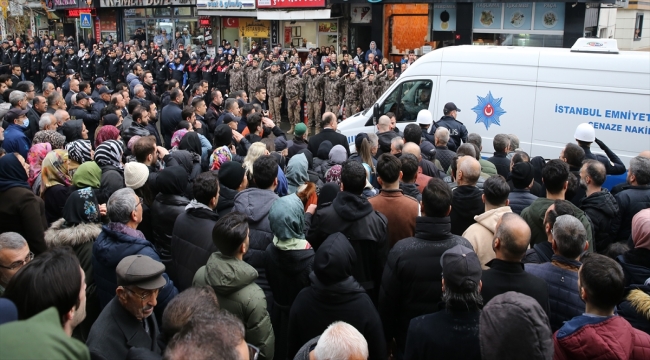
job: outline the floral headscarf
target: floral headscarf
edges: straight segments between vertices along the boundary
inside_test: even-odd
[[[53,149],[63,149],[65,145],[66,137],[54,130],[44,130],[37,132],[34,136],[32,143],[34,144],[43,143],[49,143]]]
[[[98,132],[95,141],[95,147],[97,147],[104,142],[108,140],[118,140],[120,135],[120,131],[114,126],[110,125],[103,125]]]
[[[29,186],[34,186],[34,183],[41,174],[41,168],[43,160],[48,153],[52,151],[52,147],[51,144],[46,142],[47,143],[37,143],[31,147],[28,153],[27,160],[30,167],[28,179]]]
[[[42,163],[41,175],[42,177],[41,192],[42,197],[46,189],[56,185],[71,186],[71,178],[68,172],[68,152],[65,150],[57,149],[47,154]]]
[[[63,209],[63,217],[67,226],[73,226],[84,223],[96,223],[100,222],[99,204],[93,188],[87,187],[71,193]]]
[[[221,166],[224,163],[232,160],[232,154],[230,150],[227,146],[223,146],[214,150],[213,154],[211,156],[211,170],[219,170]]]
[[[180,129],[173,133],[171,144],[172,148],[176,148],[179,146],[180,142],[185,135],[188,131],[187,129]]]
[[[333,166],[327,171],[325,176],[326,182],[334,182],[340,185],[341,181],[341,176],[342,166],[337,164]]]

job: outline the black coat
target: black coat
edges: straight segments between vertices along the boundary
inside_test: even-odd
[[[532,194],[529,189],[512,189],[511,187],[511,191],[508,197],[510,207],[513,212],[519,215],[524,209],[532,204],[538,197]]]
[[[615,198],[607,189],[603,188],[602,190],[582,199],[580,208],[588,215],[592,222],[595,244],[595,251],[600,253],[604,252],[608,245],[615,241],[616,234],[612,230],[616,227],[620,220],[618,217],[619,212],[619,208]]]
[[[452,209],[450,214],[451,222],[451,233],[458,235],[462,235],[468,227],[475,223],[474,216],[484,213],[485,206],[482,200],[483,191],[475,186],[459,186],[453,189]]]
[[[274,302],[271,314],[271,320],[274,330],[276,345],[274,357],[278,359],[285,359],[287,354],[290,309],[294,301],[302,289],[310,285],[309,276],[311,272],[315,254],[313,249],[283,251],[278,249],[274,244],[270,244],[266,250],[267,257],[265,266],[267,279],[272,292]]]
[[[150,316],[146,319],[149,329],[149,335],[145,330],[143,322],[138,320],[121,305],[117,297],[114,297],[103,310],[97,320],[92,327],[86,344],[89,349],[93,359],[125,359],[130,348],[135,347],[139,347],[148,349],[158,354],[162,354],[162,350],[156,340],[159,334],[158,325],[155,316]]]
[[[616,234],[616,241],[628,241],[631,236],[631,227],[632,219],[639,211],[650,207],[650,185],[644,186],[631,186],[615,195],[616,201],[619,207],[620,224],[616,226],[613,230]]]
[[[618,315],[624,317],[633,327],[650,335],[650,314],[647,309],[650,309],[650,286],[634,285],[626,289],[625,300],[617,306],[617,311]]]
[[[343,233],[352,245],[359,259],[354,265],[352,274],[368,293],[375,303],[377,299],[382,274],[386,261],[388,250],[387,218],[373,209],[367,198],[342,191],[337,196],[332,203],[324,206],[313,216],[307,239],[316,251],[327,237],[337,232]]]
[[[494,259],[485,264],[491,268],[482,272],[482,281],[483,285],[481,293],[483,298],[483,303],[486,304],[494,297],[509,291],[515,291],[529,296],[535,299],[549,316],[549,297],[547,284],[544,280],[524,271],[524,263],[518,262],[509,262],[497,259]]]
[[[219,197],[216,210],[220,217],[225,215],[231,212],[234,205],[234,198],[238,191],[227,188],[224,184],[220,184]]]
[[[387,342],[395,337],[398,348],[403,352],[406,341],[407,332],[411,319],[437,311],[437,305],[442,295],[441,267],[440,258],[445,251],[457,245],[462,245],[471,249],[472,245],[466,238],[452,234],[450,218],[417,217],[415,228],[415,236],[398,241],[388,254],[388,258],[384,269],[379,297],[379,309]]]
[[[151,207],[151,215],[153,220],[152,229],[154,238],[150,239],[156,250],[160,255],[161,262],[167,267],[171,266],[172,259],[171,252],[172,233],[177,217],[185,211],[185,207],[189,204],[189,200],[183,196],[175,195],[171,195],[159,193],[156,197]]]
[[[338,133],[332,129],[323,129],[319,134],[315,135],[309,139],[308,150],[313,154],[317,154],[319,146],[324,141],[328,140],[332,143],[332,147],[338,145],[342,145],[346,150],[349,158],[350,152],[349,147],[347,139],[344,135]]]
[[[48,224],[48,228],[53,222],[63,217],[63,209],[72,189],[71,187],[62,185],[56,185],[45,189],[42,195],[45,205],[45,213]]]
[[[164,107],[161,112],[161,120],[160,124],[161,134],[164,140],[166,148],[171,148],[171,138],[179,122],[182,121],[182,106],[175,103],[170,103]]]
[[[445,145],[443,146],[436,146],[435,157],[436,160],[439,160],[444,172],[446,172],[450,166],[451,162],[456,155],[456,152],[452,151]]]
[[[354,263],[359,257],[344,236],[340,233],[333,235],[331,240],[326,243],[314,259],[314,270],[309,276],[311,285],[300,292],[291,307],[289,323],[289,347],[288,358],[292,359],[303,344],[321,333],[332,323],[336,321],[343,321],[355,327],[365,338],[368,344],[370,360],[387,359],[387,350],[380,318],[371,300],[364,290],[351,274]]]
[[[494,156],[486,160],[494,164],[497,170],[498,175],[500,175],[507,179],[509,178],[510,170],[510,161],[507,157],[507,154],[504,152],[494,152]]]
[[[70,116],[74,120],[82,120],[86,127],[88,131],[88,140],[90,140],[93,145],[94,141],[95,132],[98,126],[100,119],[100,110],[93,106],[88,110],[78,106],[74,106],[68,111]]]
[[[107,199],[116,191],[120,189],[125,187],[124,178],[124,173],[123,169],[120,169],[111,165],[100,166],[102,172],[100,190],[101,188],[101,193],[105,195]]]
[[[175,283],[177,288],[182,291],[192,286],[192,281],[197,270],[202,266],[206,264],[208,259],[217,249],[212,240],[212,231],[219,217],[216,212],[203,208],[191,208],[186,210],[177,217],[173,227],[171,243],[172,265],[170,272],[170,276]]]
[[[377,134],[378,138],[378,148],[376,158],[378,158],[381,154],[386,153],[390,153],[391,149],[391,145],[392,139],[399,136],[398,134],[391,130],[385,132]]]
[[[626,281],[626,285],[633,285],[644,284],[647,279],[650,278],[650,250],[643,248],[634,248],[619,256],[616,259],[621,266],[624,272]]]

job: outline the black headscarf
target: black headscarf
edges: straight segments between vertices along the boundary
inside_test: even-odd
[[[182,166],[172,166],[166,168],[159,172],[156,182],[157,187],[160,193],[168,195],[183,195],[188,185],[188,175]]]
[[[196,132],[189,132],[184,135],[180,142],[179,147],[180,150],[185,150],[196,153],[200,156],[202,154],[202,150],[200,138]]]
[[[328,160],[329,158],[329,153],[333,147],[332,143],[328,140],[324,140],[319,146],[317,152],[317,157],[323,160]]]
[[[70,120],[64,123],[62,127],[62,132],[64,136],[65,134],[67,144],[76,140],[82,139],[83,121],[81,120]]]
[[[317,203],[317,207],[318,209],[322,208],[324,204],[331,203],[336,197],[340,191],[340,187],[337,183],[333,182],[329,182],[324,184],[320,190]]]
[[[88,187],[72,192],[69,196],[63,209],[63,217],[67,226],[73,226],[84,223],[99,223],[101,219],[99,211],[99,204],[95,192],[92,188]]]
[[[0,192],[4,192],[15,187],[23,187],[32,190],[28,183],[27,172],[17,157],[12,152],[0,158]]]

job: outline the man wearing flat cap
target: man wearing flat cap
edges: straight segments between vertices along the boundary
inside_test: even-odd
[[[162,351],[156,340],[159,333],[158,325],[155,316],[151,316],[157,303],[157,297],[160,290],[167,283],[163,275],[165,267],[162,263],[144,255],[132,255],[126,257],[119,262],[116,268],[117,287],[115,296],[104,309],[92,327],[86,344],[94,358],[101,359],[125,359],[131,347],[145,348],[160,355]]]

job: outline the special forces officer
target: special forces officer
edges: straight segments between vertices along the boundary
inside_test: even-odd
[[[229,77],[230,77],[229,81],[229,85],[230,93],[237,92],[237,91],[246,90],[246,82],[245,73],[241,65],[241,61],[238,59],[236,59],[233,64],[229,67],[228,72]]]
[[[302,96],[304,85],[304,80],[299,76],[297,68],[294,66],[289,70],[289,74],[286,74],[284,81],[285,85],[285,90],[287,101],[287,108],[291,127],[287,134],[293,134],[296,125],[300,122],[301,104]]]
[[[367,76],[367,77],[362,83],[362,94],[361,99],[362,109],[367,109],[373,106],[377,99],[381,94],[381,90],[382,88],[380,82],[376,81],[375,76],[376,76],[374,71],[370,71]]]
[[[331,112],[337,115],[339,114],[340,105],[341,99],[341,95],[344,89],[343,84],[339,80],[340,70],[333,66],[332,65],[326,73],[327,78],[325,79],[323,87],[324,91],[325,112]]]
[[[308,122],[307,127],[310,128],[314,123],[316,133],[319,133],[321,129],[320,122],[321,124],[321,107],[323,96],[322,86],[324,82],[324,78],[318,75],[318,65],[312,63],[308,73],[304,75],[305,80],[307,87],[306,91],[307,91],[306,95]]]
[[[384,74],[377,78],[381,81],[381,94],[382,94],[387,91],[390,87],[397,79],[397,78],[394,73],[394,67],[392,63],[390,63],[386,65],[386,69]]]
[[[284,94],[284,80],[285,76],[279,70],[280,66],[280,62],[273,62],[271,65],[270,74],[267,75],[267,82],[266,89],[267,87],[269,109],[271,117],[279,127],[281,120],[281,115],[282,97]]]
[[[351,67],[345,77],[341,81],[345,88],[344,100],[345,102],[345,114],[346,118],[350,117],[357,112],[361,110],[359,105],[361,90],[362,92],[362,84],[356,77],[356,70]]]

